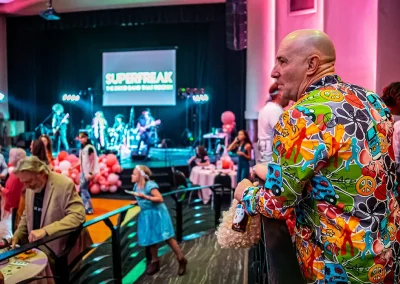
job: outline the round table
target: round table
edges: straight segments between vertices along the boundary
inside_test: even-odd
[[[45,253],[38,249],[34,249],[37,254],[33,257],[22,261],[27,262],[26,266],[12,265],[13,261],[18,261],[20,260],[14,257],[10,258],[8,262],[0,265],[0,271],[3,273],[6,284],[18,283],[18,282],[34,277],[38,275],[45,270],[48,263],[48,259]]]
[[[221,169],[216,169],[212,166],[208,167],[201,167],[197,166],[192,168],[190,175],[190,181],[195,185],[203,186],[210,185],[214,185],[214,179],[217,175],[221,173],[229,175],[231,178],[231,184],[232,188],[235,188],[237,183],[236,178],[237,172],[233,170],[225,169],[227,170]],[[208,203],[211,197],[212,193],[211,188],[203,188],[199,194],[200,199],[202,197],[204,204]]]

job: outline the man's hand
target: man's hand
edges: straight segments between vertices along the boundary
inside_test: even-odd
[[[29,242],[33,242],[42,238],[46,236],[47,234],[45,230],[43,229],[39,229],[37,230],[32,230],[30,233],[28,238]]]
[[[235,190],[234,197],[236,200],[241,201],[243,194],[244,190],[248,187],[253,186],[253,184],[250,180],[246,179],[244,179],[238,184]]]
[[[268,172],[268,167],[262,164],[258,164],[253,167],[253,172],[255,175],[256,176],[261,179],[264,180],[266,179],[266,176]]]
[[[13,250],[19,242],[19,238],[18,237],[14,235],[12,239],[11,246]]]
[[[93,175],[89,174],[86,176],[87,181],[91,181],[93,177]]]

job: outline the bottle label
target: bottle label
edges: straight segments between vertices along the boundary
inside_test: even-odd
[[[238,204],[236,208],[236,213],[234,217],[233,223],[235,224],[239,224],[243,219],[245,215],[245,211],[243,206],[242,204]]]

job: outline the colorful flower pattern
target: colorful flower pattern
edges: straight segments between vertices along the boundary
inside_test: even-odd
[[[269,164],[266,179],[266,189],[259,192],[257,211],[268,217],[286,219],[296,217],[293,239],[296,247],[298,260],[304,276],[308,283],[400,283],[400,234],[398,227],[400,215],[396,199],[397,193],[394,153],[392,143],[393,121],[389,111],[377,95],[360,87],[342,82],[338,76],[332,75],[323,78],[309,87],[299,101],[282,115],[275,129],[274,146],[274,162]]]

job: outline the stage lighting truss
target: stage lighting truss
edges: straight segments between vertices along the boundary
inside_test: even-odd
[[[178,91],[178,96],[179,98],[188,99],[192,98],[193,102],[197,104],[201,104],[206,103],[208,102],[210,98],[208,94],[206,94],[204,88],[179,88]]]
[[[70,103],[78,102],[80,99],[81,98],[80,95],[70,94],[64,94],[62,97],[62,101],[65,102],[72,102]]]

